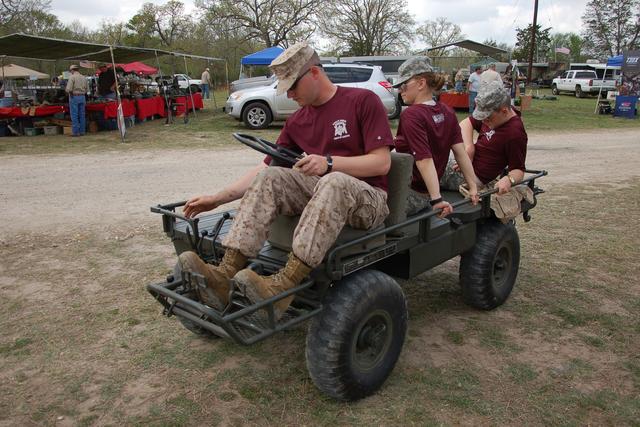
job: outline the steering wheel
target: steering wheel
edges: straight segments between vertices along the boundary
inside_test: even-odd
[[[291,167],[302,158],[301,154],[256,136],[238,133],[233,133],[233,136],[240,142],[257,151],[270,156],[275,162],[275,166],[282,166]]]

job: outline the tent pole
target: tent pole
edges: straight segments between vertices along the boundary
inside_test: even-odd
[[[225,60],[225,74],[227,93],[227,99],[230,95],[229,76],[228,67],[228,62],[229,61]]]
[[[601,98],[602,86],[604,83],[606,75],[607,67],[608,69],[608,65],[609,64],[605,65],[605,69],[603,75],[602,81],[599,89],[598,96],[594,113],[595,115],[598,111],[598,109],[599,103]]]
[[[171,122],[171,111],[166,91],[166,89],[163,84],[164,79],[160,65],[157,50],[154,51],[155,54],[156,62],[160,76],[160,82],[158,86],[158,87],[160,91],[161,85],[162,86],[165,103],[165,105],[167,109],[167,124]]]
[[[120,118],[120,114],[124,115],[123,114],[121,99],[121,95],[119,90],[119,86],[117,76],[116,68],[113,50],[113,46],[109,46],[112,63],[112,69],[114,76],[116,89],[117,101],[118,106],[117,107],[117,119],[118,127],[125,126],[125,129],[120,129],[121,141],[123,144],[125,141],[126,126],[124,122],[124,116],[122,116],[122,124]]]
[[[213,79],[211,79],[212,86],[209,93],[213,95],[212,96],[214,104],[214,109],[217,110],[217,104],[215,94],[215,80]],[[213,65],[210,65],[210,62],[208,58],[207,61],[207,68],[211,67],[209,66],[213,67]]]
[[[188,78],[189,76],[187,65],[186,55],[183,55],[184,62],[185,68],[185,74],[187,77],[187,83],[189,94],[191,100],[194,117],[196,117],[196,113],[195,106],[191,89],[190,82]]]

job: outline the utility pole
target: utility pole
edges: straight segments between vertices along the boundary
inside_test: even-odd
[[[532,29],[530,50],[529,55],[529,60],[527,78],[528,83],[530,86],[532,79],[533,52],[536,46],[537,19],[538,5],[538,0],[535,0],[534,5],[534,13]]]

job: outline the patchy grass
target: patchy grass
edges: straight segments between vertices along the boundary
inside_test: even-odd
[[[640,417],[640,290],[636,277],[640,223],[640,183],[636,180],[620,186],[600,187],[608,206],[602,208],[602,194],[594,194],[592,186],[555,186],[553,191],[541,196],[530,224],[518,223],[523,253],[517,285],[506,305],[487,313],[463,305],[457,282],[457,261],[451,261],[410,281],[402,281],[410,308],[410,330],[401,359],[383,388],[372,397],[350,404],[335,402],[319,392],[309,378],[304,360],[305,330],[296,329],[249,347],[241,347],[227,340],[198,338],[183,328],[176,319],[161,316],[160,307],[143,288],[171,271],[175,258],[171,244],[158,228],[91,230],[71,236],[48,234],[23,235],[5,239],[0,248],[0,290],[3,296],[0,309],[0,424],[54,424],[59,417],[75,425],[348,425],[500,425],[635,425]]]

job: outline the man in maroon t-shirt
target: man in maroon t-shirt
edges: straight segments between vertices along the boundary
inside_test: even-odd
[[[524,176],[527,145],[527,135],[518,112],[512,109],[509,93],[499,82],[491,82],[482,86],[476,100],[476,107],[472,116],[463,120],[460,124],[462,136],[466,150],[473,163],[474,171],[479,180],[478,184],[486,184],[495,179],[508,167],[508,174],[497,181],[498,194],[504,194],[510,191],[512,187],[523,180]],[[459,174],[446,173],[441,183],[445,188],[456,189],[461,180]],[[473,130],[479,133],[477,141],[473,143]]]
[[[196,197],[188,201],[184,209],[185,216],[191,217],[242,197],[239,211],[223,243],[226,248],[224,257],[219,266],[206,265],[193,251],[180,254],[179,261],[184,270],[198,272],[206,278],[206,288],[196,290],[201,300],[209,306],[222,310],[227,305],[231,278],[244,287],[247,297],[254,303],[279,294],[298,285],[320,263],[345,224],[362,229],[369,229],[382,223],[388,214],[386,176],[391,164],[390,151],[393,141],[385,110],[379,98],[372,92],[364,89],[337,87],[327,77],[314,50],[305,43],[299,43],[284,51],[270,66],[278,78],[278,94],[285,93],[302,107],[288,119],[278,139],[277,144],[303,151],[307,155],[292,168],[268,167],[270,159],[266,159],[233,184],[214,195]],[[261,276],[250,269],[244,269],[248,259],[256,256],[265,241],[270,225],[279,214],[302,216],[294,232],[292,252],[285,267],[273,276]],[[274,304],[277,318],[285,312],[294,296],[289,296]]]

